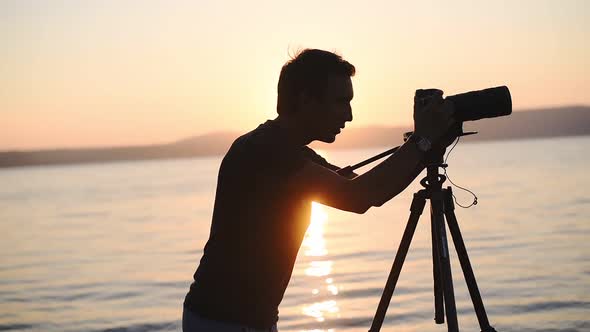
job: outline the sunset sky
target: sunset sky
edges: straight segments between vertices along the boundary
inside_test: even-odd
[[[168,142],[194,135],[223,130],[246,131],[275,116],[276,84],[281,65],[301,48],[320,48],[337,52],[356,66],[353,128],[371,125],[397,126],[411,123],[412,96],[416,88],[437,87],[449,94],[507,84],[511,90],[515,109],[568,105],[590,105],[590,1],[319,1],[114,1],[1,1],[0,9],[0,150],[72,147],[133,145]]]

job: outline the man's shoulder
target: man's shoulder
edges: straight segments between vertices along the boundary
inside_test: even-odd
[[[279,147],[282,143],[281,134],[279,130],[273,126],[272,121],[267,121],[256,128],[242,135],[235,140],[229,149],[228,153],[253,152],[259,151],[264,152],[269,149],[273,149]]]
[[[232,169],[236,167],[249,170],[260,169],[269,174],[292,174],[292,171],[301,167],[306,159],[313,159],[308,156],[315,153],[310,149],[305,146],[298,146],[289,141],[284,132],[271,120],[260,125],[253,130],[237,138],[233,143],[229,150],[226,154],[222,163],[222,168],[227,169]]]

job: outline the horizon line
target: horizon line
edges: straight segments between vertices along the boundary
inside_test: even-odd
[[[18,148],[14,149],[0,150],[0,153],[21,153],[47,151],[84,150],[94,150],[117,149],[151,147],[172,145],[177,144],[183,141],[214,135],[225,135],[244,132],[239,130],[225,130],[221,129],[188,136],[169,141],[161,142],[156,142],[140,144],[103,145],[92,146],[94,145],[71,147],[58,147],[36,148]],[[524,108],[512,110],[515,112],[532,112],[562,109],[567,108],[590,108],[590,105],[578,104],[570,104],[568,105],[562,105]],[[357,129],[377,128],[382,129],[405,128],[411,124],[390,126],[375,123],[377,124],[368,124],[361,127],[349,128],[350,129]]]

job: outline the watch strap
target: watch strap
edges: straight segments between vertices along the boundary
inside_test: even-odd
[[[431,150],[432,146],[432,142],[428,139],[422,136],[416,135],[417,134],[412,134],[409,139],[412,143],[416,145],[416,146],[420,151],[425,153]]]

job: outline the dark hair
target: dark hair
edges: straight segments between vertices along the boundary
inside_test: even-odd
[[[314,98],[322,98],[324,93],[325,84],[329,76],[341,75],[354,76],[355,72],[355,67],[340,56],[334,53],[317,49],[305,49],[283,65],[278,82],[278,88],[277,111],[279,114],[292,112],[298,97],[302,92],[307,93]]]

